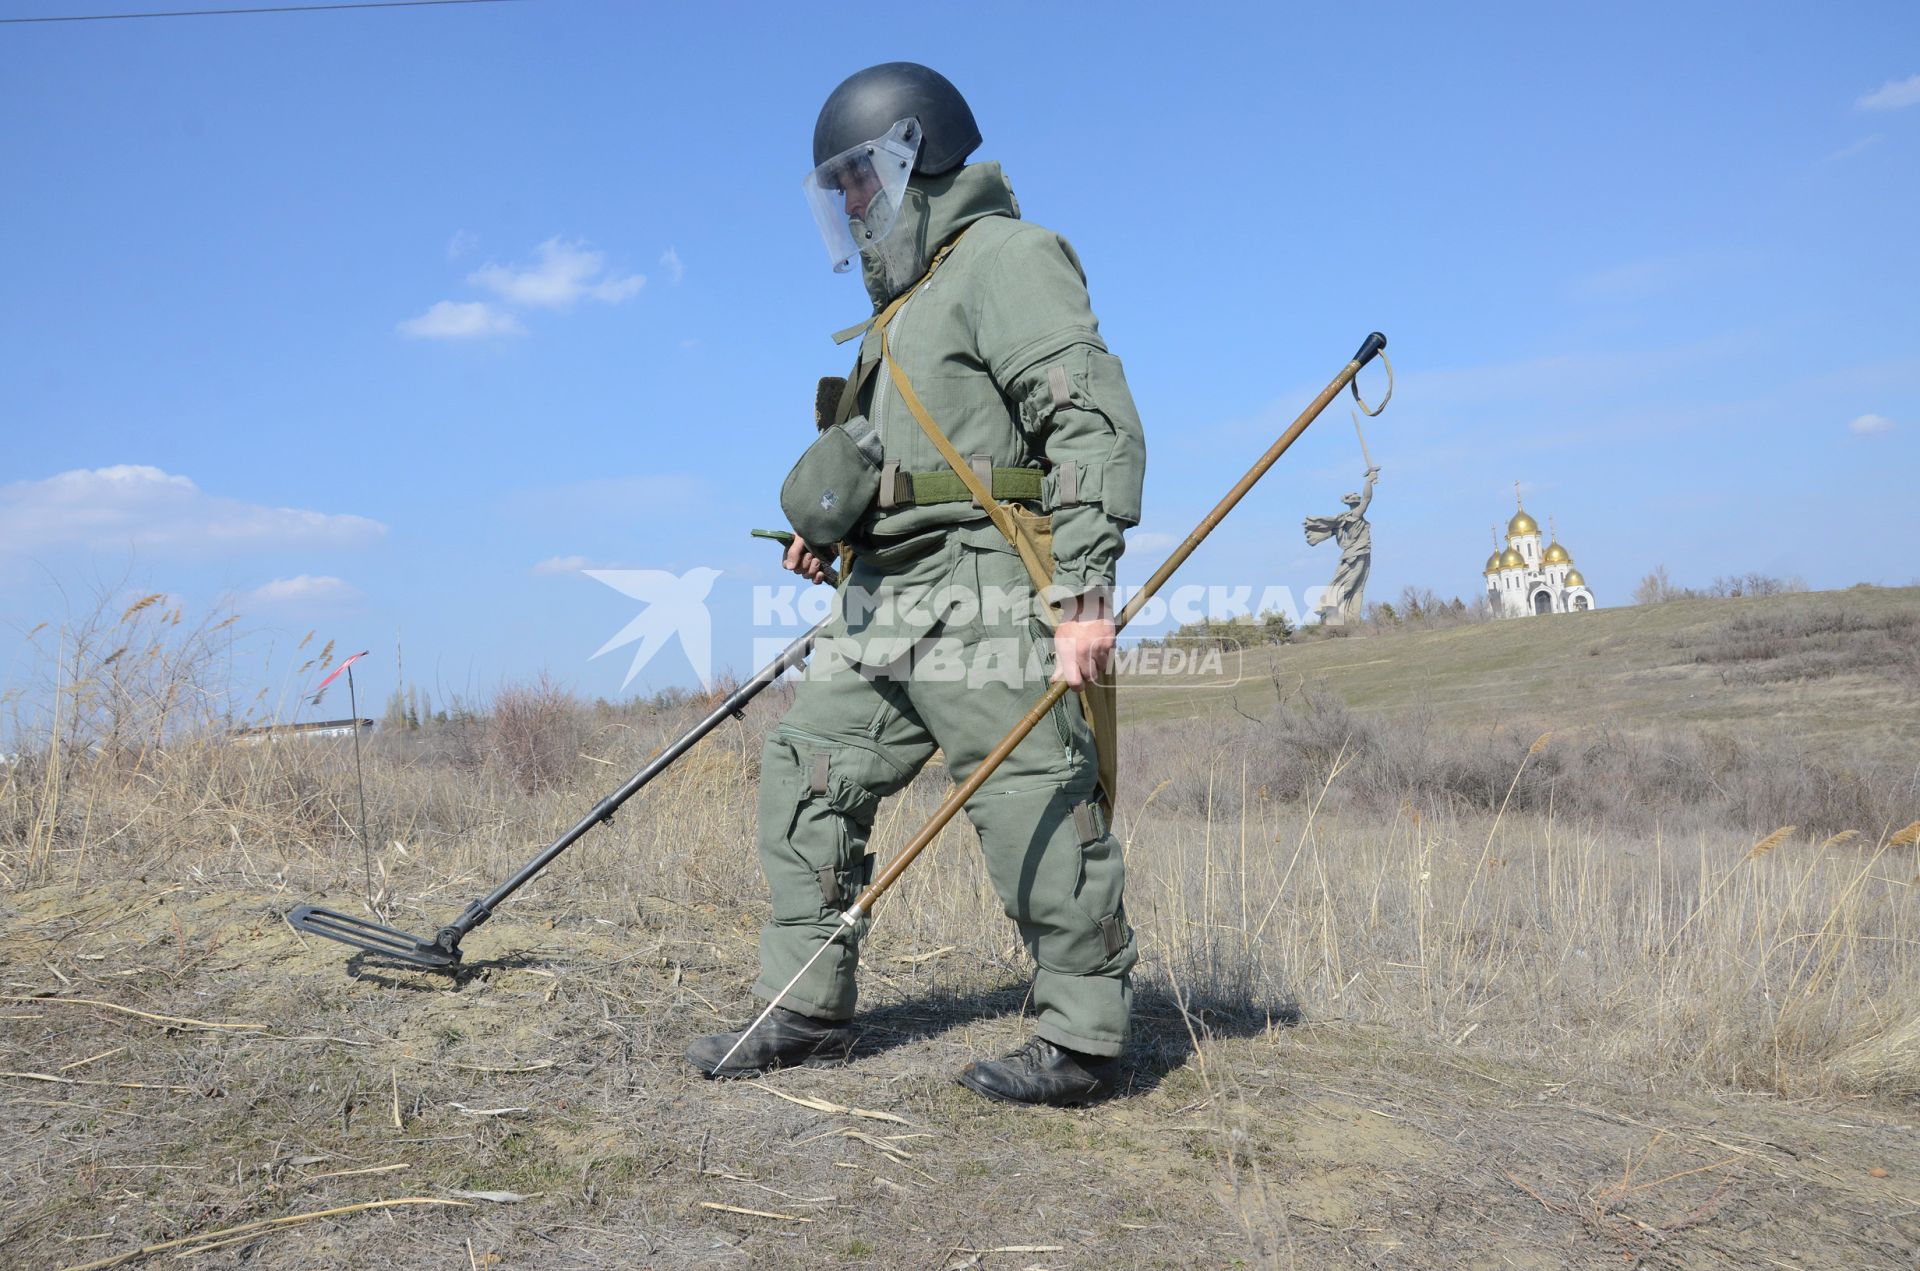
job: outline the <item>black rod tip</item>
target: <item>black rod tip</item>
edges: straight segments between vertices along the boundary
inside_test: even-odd
[[[1383,333],[1375,331],[1365,339],[1353,359],[1358,367],[1364,367],[1386,347],[1387,339]]]

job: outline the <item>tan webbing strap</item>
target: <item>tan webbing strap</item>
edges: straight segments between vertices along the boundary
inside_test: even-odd
[[[968,231],[964,230],[934,255],[925,273],[912,285],[886,305],[872,320],[857,329],[866,334],[876,329],[882,331],[884,351],[885,330],[893,318],[917,290],[928,281]],[[866,359],[863,340],[862,354],[853,376],[849,378],[840,396],[832,423],[845,423],[855,412],[860,394],[877,369],[880,359]]]
[[[840,395],[832,423],[843,424],[854,416],[860,395],[878,368],[878,359],[864,358],[864,342],[861,356],[853,375],[848,378]],[[910,296],[918,289],[918,282],[884,308],[868,326],[869,331],[875,323],[883,330]]]
[[[879,492],[877,498],[877,506],[883,510],[890,510],[897,506],[900,462],[897,458],[883,461],[881,473]]]
[[[887,334],[883,332],[881,353],[895,387],[913,417],[955,473],[970,488],[976,504],[984,508],[993,524],[1016,550],[1033,583],[1037,597],[1044,602],[1049,627],[1058,626],[1058,607],[1047,597],[1052,585],[1050,571],[1041,563],[1027,537],[1018,531],[1008,507],[995,499],[975,469],[966,462],[931,417],[896,360],[890,356]],[[1106,730],[1097,722],[1092,696],[1084,689],[1079,693],[1083,716],[1093,737],[1097,757],[1106,756],[1106,766],[1117,762],[1117,737],[1102,736]],[[1114,793],[1102,780],[1103,794],[1110,808]]]
[[[1011,514],[1005,505],[994,499],[987,484],[960,454],[933,420],[895,359],[890,356],[887,335],[882,335],[882,360],[887,366],[892,382],[910,413],[953,471],[967,485],[976,505],[985,509],[990,519],[1020,556],[1039,595],[1044,599],[1052,584],[1049,572],[1042,566],[1024,537],[1016,530]],[[1055,607],[1048,601],[1049,611]]]

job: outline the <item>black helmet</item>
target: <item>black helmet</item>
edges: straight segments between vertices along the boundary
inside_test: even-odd
[[[831,93],[819,114],[812,144],[815,167],[843,152],[885,134],[901,119],[918,117],[923,134],[913,172],[936,176],[960,165],[982,140],[972,112],[958,90],[943,76],[926,66],[909,62],[891,62],[867,68],[846,79]]]

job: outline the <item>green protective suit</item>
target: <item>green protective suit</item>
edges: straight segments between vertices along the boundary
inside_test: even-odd
[[[772,919],[762,931],[759,996],[774,997],[840,925],[838,917],[872,872],[866,846],[880,799],[901,789],[938,750],[955,780],[963,780],[1044,692],[1053,661],[1048,629],[1023,562],[978,506],[959,500],[870,509],[849,542],[854,555],[829,625],[790,710],[765,743],[759,805],[759,854],[772,891]],[[866,271],[877,314],[911,282],[944,244],[958,243],[887,324],[887,346],[934,421],[964,457],[990,456],[992,468],[1044,470],[1040,498],[1024,505],[1051,515],[1057,591],[1073,596],[1111,587],[1126,527],[1138,523],[1145,453],[1141,427],[1120,366],[1101,341],[1078,258],[1062,237],[1023,221],[999,165],[985,162],[911,184],[892,243],[893,269]],[[1124,913],[1122,854],[1098,803],[1092,737],[1072,694],[993,773],[967,806],[997,892],[1037,965],[1033,996],[1039,1036],[1090,1055],[1118,1055],[1126,1034],[1135,943]],[[951,472],[880,366],[882,330],[865,331],[844,413],[864,413],[879,431],[885,459],[909,475]],[[798,983],[783,1005],[820,1019],[843,1020],[854,1014],[856,947],[864,922]]]

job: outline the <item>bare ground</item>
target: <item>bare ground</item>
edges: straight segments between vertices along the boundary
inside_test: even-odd
[[[850,1265],[1001,1268],[1238,1265],[1409,1267],[1910,1267],[1920,1263],[1920,1136],[1912,1103],[1611,1085],[1547,1052],[1523,1062],[1470,1028],[1457,1041],[1331,1017],[1299,1022],[1288,1005],[1196,1000],[1166,986],[1142,991],[1124,1094],[1090,1110],[1059,1112],[990,1105],[952,1082],[964,1061],[1021,1040],[1024,969],[990,939],[952,949],[868,947],[862,1045],[851,1064],[716,1086],[679,1060],[686,1039],[742,1018],[755,934],[747,911],[649,900],[623,923],[521,901],[469,940],[472,963],[457,979],[384,968],[293,932],[281,915],[302,896],[233,876],[186,881],[67,883],[15,892],[0,902],[0,1253],[9,1267],[79,1266],[250,1222],[407,1197],[464,1203],[371,1208],[152,1253],[209,1267]],[[427,930],[451,910],[396,918]]]

